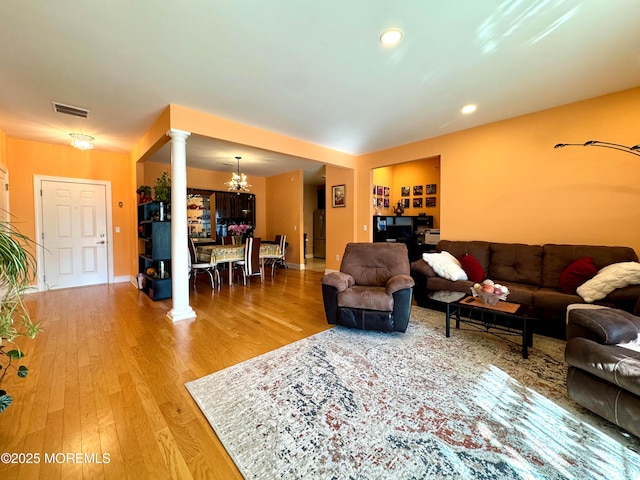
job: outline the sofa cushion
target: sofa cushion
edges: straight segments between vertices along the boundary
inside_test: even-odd
[[[428,278],[426,283],[426,287],[428,291],[452,291],[463,292],[471,295],[471,288],[474,282],[466,280],[456,281],[451,281],[437,276]]]
[[[533,297],[533,304],[535,307],[557,312],[565,312],[569,305],[583,303],[581,298],[575,294],[567,294],[559,290],[546,288],[540,288],[535,293]]]
[[[393,295],[386,292],[386,287],[382,287],[358,286],[356,285],[338,294],[337,301],[339,307],[385,311],[392,311],[394,303]]]
[[[508,302],[517,303],[527,305],[534,305],[534,294],[540,289],[536,286],[524,284],[515,283],[511,282],[507,283],[499,282],[510,290],[506,300]]]
[[[467,274],[468,280],[475,282],[482,282],[486,278],[484,269],[478,260],[470,254],[466,254],[459,257],[458,258],[462,268],[465,272]]]
[[[589,256],[593,259],[594,264],[598,270],[609,264],[630,261],[638,261],[638,257],[633,249],[628,247],[608,246],[576,245],[552,244],[545,244],[543,247],[544,252],[543,261],[543,266],[542,287],[560,289],[560,276],[566,267],[572,262],[582,257]]]
[[[523,284],[540,286],[542,282],[542,260],[543,250],[542,246],[520,244],[490,243],[491,258],[491,262],[488,274],[489,278],[500,283],[506,283],[511,282]]]
[[[456,257],[459,257],[468,253],[478,260],[485,272],[488,272],[490,261],[490,251],[489,242],[483,241],[460,241],[442,240],[436,245],[436,250],[441,251],[447,251]]]
[[[570,263],[560,275],[560,286],[562,291],[566,294],[575,294],[577,287],[593,277],[597,273],[597,269],[594,264],[591,256],[585,256]]]

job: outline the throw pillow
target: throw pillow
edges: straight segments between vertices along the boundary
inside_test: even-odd
[[[482,266],[478,260],[468,253],[458,258],[462,268],[467,275],[469,280],[477,283],[482,282],[485,278],[485,272]]]
[[[438,253],[424,253],[423,256],[424,261],[429,264],[436,274],[441,277],[453,281],[464,280],[468,280],[466,273],[460,266],[458,260],[449,253],[445,251]]]
[[[625,287],[629,285],[640,285],[640,263],[636,262],[621,262],[608,265],[599,270],[595,276],[578,287],[576,293],[583,298],[584,302],[591,303],[604,298],[616,289]]]
[[[596,275],[597,269],[593,263],[592,257],[587,256],[576,260],[567,266],[560,276],[560,286],[563,292],[567,294],[575,294],[578,287]]]

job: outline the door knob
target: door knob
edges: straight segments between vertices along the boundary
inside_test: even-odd
[[[102,241],[96,242],[98,244],[105,244],[106,243],[103,239]]]

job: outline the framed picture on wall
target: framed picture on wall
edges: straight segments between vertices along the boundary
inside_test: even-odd
[[[437,193],[437,185],[435,184],[427,184],[426,187],[426,194],[432,195]]]
[[[389,208],[390,206],[390,199],[388,198],[384,198],[384,208]]]
[[[376,195],[377,193],[377,186],[375,185],[373,185],[373,192],[372,190],[373,195]]]
[[[402,197],[406,197],[410,196],[411,188],[410,186],[405,186],[401,187],[401,195]]]
[[[422,198],[414,198],[413,201],[413,207],[416,208],[422,208],[423,202]]]
[[[421,185],[416,185],[418,186],[413,186],[413,194],[414,196],[418,196],[423,194],[423,186]]]
[[[410,207],[410,199],[408,198],[406,198],[402,200],[403,202],[403,206],[405,209]],[[409,188],[408,186],[407,188]]]
[[[383,197],[377,197],[377,207],[379,208],[383,208],[384,200],[383,202]]]
[[[345,184],[332,186],[332,207],[345,207]]]
[[[383,186],[379,186],[381,185],[377,186],[377,195],[379,196],[383,196]]]
[[[425,206],[428,207],[435,207],[436,205],[436,197],[426,197],[425,200]]]
[[[385,187],[387,186],[383,187],[383,193],[384,197],[389,197],[390,193],[390,187]]]

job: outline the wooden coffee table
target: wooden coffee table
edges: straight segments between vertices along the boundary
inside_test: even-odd
[[[475,328],[503,338],[514,336],[521,337],[522,353],[523,358],[528,358],[528,348],[533,346],[533,335],[529,323],[540,318],[540,310],[531,306],[501,301],[494,306],[484,304],[477,298],[462,292],[432,292],[427,295],[430,300],[444,305],[446,309],[446,336],[450,337],[450,325],[451,317],[454,316],[456,323],[456,329],[460,329],[460,323],[468,324]]]

